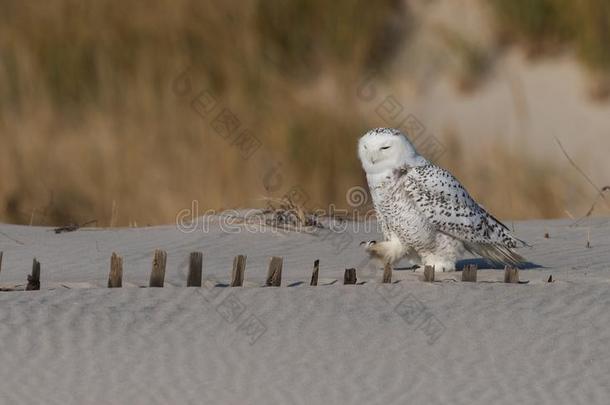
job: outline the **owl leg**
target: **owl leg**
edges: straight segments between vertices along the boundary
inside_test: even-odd
[[[433,266],[436,272],[450,272],[455,271],[455,266],[456,262],[455,258],[448,257],[444,255],[434,254],[421,254],[422,258],[422,262],[423,266]]]
[[[401,259],[405,253],[402,244],[396,239],[393,238],[389,240],[380,242],[372,241],[364,242],[360,243],[371,258],[381,262],[380,265],[393,264]]]

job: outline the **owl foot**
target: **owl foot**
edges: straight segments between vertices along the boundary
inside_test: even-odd
[[[360,243],[360,247],[364,249],[369,255],[370,257],[376,261],[382,261],[384,260],[382,252],[383,248],[379,246],[377,246],[377,241],[373,240],[371,241],[363,241]]]
[[[360,246],[366,250],[370,247],[376,244],[378,242],[374,240],[370,241],[364,241],[360,242]]]
[[[401,245],[393,240],[380,242],[370,241],[361,242],[360,246],[368,253],[371,258],[381,262],[381,265],[388,263],[392,264],[399,260],[404,254]]]

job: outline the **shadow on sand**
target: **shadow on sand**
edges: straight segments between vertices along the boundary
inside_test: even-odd
[[[459,271],[463,270],[464,267],[468,265],[476,265],[478,269],[485,270],[504,270],[505,266],[501,264],[495,263],[483,258],[472,258],[457,261],[456,266],[456,270]],[[526,262],[517,267],[522,270],[537,269],[545,268],[545,267],[531,262]],[[419,268],[421,266],[416,265],[407,267],[404,266],[400,267],[394,267],[394,270],[401,271],[413,271]]]
[[[456,269],[459,271],[463,269],[467,265],[476,265],[480,269],[491,269],[504,270],[504,265],[492,262],[486,259],[480,258],[474,258],[470,259],[459,260],[456,264]],[[545,267],[531,262],[525,262],[516,267],[523,270],[543,268]]]

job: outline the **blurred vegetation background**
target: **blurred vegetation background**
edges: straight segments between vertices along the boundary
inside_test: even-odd
[[[520,41],[527,45],[532,53],[556,51],[567,44],[573,45],[576,49],[580,58],[591,68],[601,73],[610,73],[610,53],[607,45],[610,38],[610,2],[602,0],[584,0],[580,1],[560,0],[517,0],[513,1],[497,0],[492,0],[492,5],[496,11],[501,33],[505,38]]]
[[[0,0],[0,221],[36,225],[62,225],[97,220],[99,227],[173,223],[177,213],[197,199],[201,210],[263,206],[262,197],[280,197],[296,187],[307,195],[307,206],[318,209],[332,203],[345,208],[345,193],[353,186],[366,184],[355,152],[356,139],[371,127],[386,126],[376,107],[359,96],[358,89],[371,72],[382,72],[373,79],[401,99],[401,87],[391,88],[405,76],[418,83],[418,70],[433,71],[438,68],[438,60],[410,69],[401,63],[420,41],[418,34],[431,1],[380,0],[373,4],[360,0],[325,2],[314,0],[246,0],[236,1],[154,0],[148,1]],[[444,26],[434,28],[459,66],[453,70],[440,61],[441,69],[456,81],[458,90],[468,96],[492,70],[498,56],[507,48],[518,47],[537,57],[572,50],[597,82],[595,96],[598,103],[606,103],[610,65],[610,2],[606,0],[489,0],[476,3],[489,12],[493,32],[484,47]],[[472,160],[452,127],[436,135],[447,150],[438,163],[454,171],[478,199],[500,216],[512,218],[565,217],[566,200],[588,187],[583,179],[567,171],[560,177],[555,175],[566,168],[565,162],[531,160],[524,151],[509,148],[497,137],[480,143],[479,155],[493,158]],[[203,117],[194,110],[190,101],[204,90],[218,101],[217,113],[226,108],[239,122],[239,131],[249,130],[261,141],[260,149],[248,160],[212,127],[213,116]],[[186,94],[176,92],[177,80],[183,79],[188,78]]]

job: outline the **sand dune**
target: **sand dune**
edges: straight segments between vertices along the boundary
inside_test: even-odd
[[[0,340],[2,347],[0,386],[4,403],[235,403],[288,404],[519,403],[607,403],[610,392],[610,355],[607,350],[610,340],[610,220],[598,219],[573,228],[568,221],[516,222],[516,233],[534,246],[523,252],[536,267],[521,271],[522,286],[502,284],[502,270],[482,270],[478,284],[456,282],[460,273],[444,273],[436,284],[422,283],[412,271],[394,271],[399,282],[389,286],[376,283],[380,273],[361,266],[358,275],[365,285],[265,288],[183,288],[189,251],[206,251],[204,275],[208,283],[228,281],[233,254],[248,254],[246,277],[251,286],[263,283],[269,255],[285,256],[284,285],[309,279],[313,259],[321,258],[321,278],[341,279],[345,267],[362,265],[363,256],[357,243],[376,234],[349,231],[353,239],[341,253],[319,234],[314,236],[297,233],[228,234],[211,225],[209,232],[182,233],[173,227],[113,230],[83,230],[58,236],[47,229],[0,225],[0,250],[5,251],[0,281],[5,284],[23,282],[34,255],[42,262],[42,292],[0,292]],[[112,250],[125,256],[124,280],[135,286],[147,283],[154,248],[168,250],[167,288],[160,289],[134,289],[78,288],[105,285]],[[585,247],[588,230],[592,248]],[[553,274],[554,283],[545,282]]]

